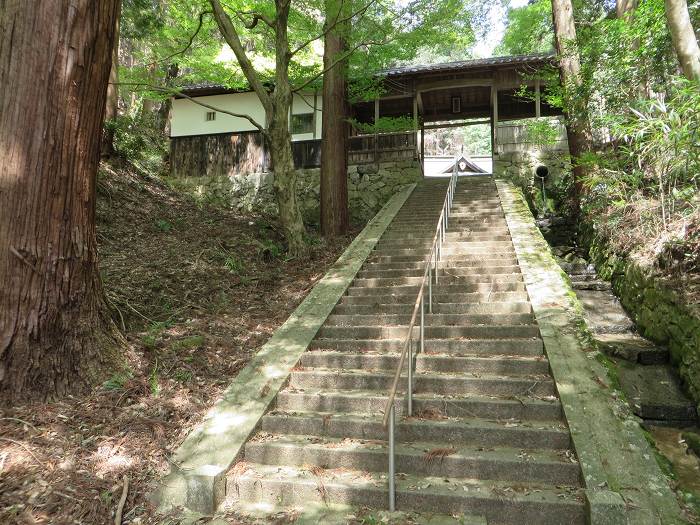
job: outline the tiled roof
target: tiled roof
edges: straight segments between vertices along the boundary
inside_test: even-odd
[[[552,62],[555,56],[552,52],[538,54],[492,57],[480,59],[433,64],[405,66],[387,69],[377,74],[389,77],[410,76],[422,73],[462,71],[502,66],[533,65],[540,65]],[[200,96],[214,94],[230,93],[251,91],[247,89],[232,89],[220,84],[212,82],[203,82],[195,84],[181,86],[181,91],[185,94],[191,96]]]
[[[541,64],[551,62],[555,56],[553,53],[542,53],[539,54],[492,57],[480,59],[423,65],[415,65],[393,68],[385,70],[381,73],[387,76],[399,76],[410,75],[427,72],[439,72],[446,71],[478,69],[496,66],[511,66]]]

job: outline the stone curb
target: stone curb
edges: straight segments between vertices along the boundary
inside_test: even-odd
[[[637,420],[631,416],[627,406],[616,398],[608,384],[606,371],[595,358],[597,352],[587,341],[583,310],[564,273],[554,259],[549,247],[539,230],[520,190],[510,183],[500,180],[496,183],[523,277],[541,333],[551,368],[583,473],[589,524],[594,525],[632,524],[636,525],[684,523],[678,503],[655,459],[653,450],[645,439]]]
[[[246,442],[288,378],[291,371],[350,284],[383,233],[414,189],[413,183],[396,193],[355,239],[327,273],[314,287],[305,299],[237,376],[198,426],[193,429],[171,459],[171,471],[162,481],[153,497],[162,513],[180,507],[204,514],[213,514],[225,496],[225,475],[241,453]]]

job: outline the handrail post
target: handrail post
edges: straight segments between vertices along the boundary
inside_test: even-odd
[[[389,471],[388,475],[389,487],[389,508],[390,512],[395,512],[395,411],[393,403],[390,408],[389,427],[388,432],[389,436]]]
[[[408,417],[412,417],[412,411],[413,405],[412,401],[413,381],[413,339],[411,338],[409,342],[408,351],[408,363],[407,394],[407,413]]]
[[[431,255],[431,260],[429,268],[429,280],[428,285],[429,305],[429,313],[433,314],[432,313],[432,257]]]
[[[421,310],[420,329],[420,354],[424,353],[424,335],[425,329],[424,331],[425,325],[425,304],[424,297],[425,296],[421,295],[421,299],[420,306]]]

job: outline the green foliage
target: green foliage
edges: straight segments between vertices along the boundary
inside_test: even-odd
[[[537,119],[528,119],[525,123],[525,128],[528,141],[540,147],[550,146],[556,143],[559,137],[559,129],[556,122],[549,118],[541,118]]]
[[[139,113],[136,117],[128,114],[123,114],[112,120],[105,123],[105,128],[114,130],[114,145],[116,153],[120,156],[128,160],[139,168],[149,173],[160,173],[162,169],[163,159],[166,155],[168,150],[167,139],[161,130],[157,128],[152,117],[144,117]]]
[[[231,273],[235,275],[239,275],[243,272],[245,267],[242,261],[234,255],[229,254],[224,261],[224,265],[227,270]]]
[[[102,385],[105,390],[123,390],[126,384],[129,380],[133,378],[133,373],[128,371],[126,372],[120,372],[113,375],[106,381]]]
[[[202,347],[205,342],[204,336],[200,335],[193,335],[172,342],[170,345],[170,349],[175,352],[179,352],[193,349]]]
[[[148,378],[149,386],[151,393],[154,397],[158,396],[160,392],[159,378],[158,371],[158,363],[157,358]]]
[[[400,116],[398,117],[381,117],[374,123],[361,123],[354,119],[348,119],[352,126],[362,134],[389,133],[398,133],[413,130],[414,128],[414,121],[412,117],[404,116]]]
[[[164,219],[158,219],[155,223],[156,227],[163,232],[167,232],[166,233],[171,231],[173,227],[172,223]]]
[[[494,52],[498,55],[508,55],[527,54],[554,51],[554,36],[552,20],[551,0],[535,0],[522,7],[509,8],[507,14],[507,24],[503,39]]]

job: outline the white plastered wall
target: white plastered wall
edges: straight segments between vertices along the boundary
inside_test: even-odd
[[[232,116],[218,111],[214,121],[207,121],[207,113],[213,111],[188,99],[173,99],[171,114],[171,137],[256,131],[255,127],[246,119]],[[259,123],[264,124],[265,119],[263,107],[256,95],[252,92],[226,94],[197,97],[198,100],[211,106],[236,113],[249,115]],[[320,93],[316,97],[311,93],[302,95],[294,95],[292,110],[293,114],[313,113],[316,107],[315,122],[315,133],[297,134],[292,137],[293,141],[321,139],[321,109],[322,99]]]

